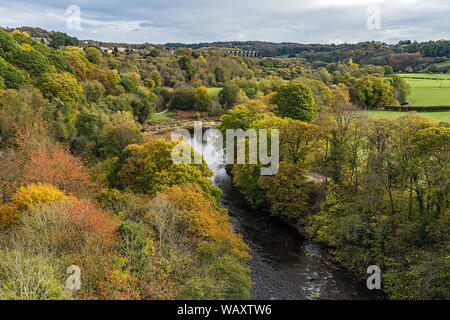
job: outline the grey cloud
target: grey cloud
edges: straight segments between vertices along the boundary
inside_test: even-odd
[[[310,0],[306,1],[292,0],[224,0],[220,1],[202,0],[133,0],[129,1],[105,0],[72,0],[50,1],[46,0],[10,1],[0,0],[0,24],[14,26],[31,25],[53,30],[60,30],[83,39],[95,39],[109,41],[124,41],[136,43],[149,42],[157,43],[174,42],[197,42],[235,40],[256,40],[280,42],[328,43],[332,41],[354,42],[370,40],[393,42],[403,39],[424,41],[450,37],[448,18],[450,14],[450,0],[400,0],[396,1],[380,0],[361,1],[351,0],[342,0],[338,2],[329,0]],[[67,30],[65,23],[65,11],[68,6],[74,4],[81,8],[83,29],[79,31]],[[370,4],[375,4],[380,8],[381,30],[368,30],[366,26],[367,8]]]

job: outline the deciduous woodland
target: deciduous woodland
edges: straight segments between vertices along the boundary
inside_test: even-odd
[[[152,133],[152,125],[176,123],[184,118],[221,117],[220,129],[278,129],[280,134],[280,161],[278,173],[272,176],[260,176],[260,164],[235,164],[231,169],[234,183],[251,205],[298,226],[306,236],[326,245],[337,264],[363,276],[367,267],[375,264],[381,268],[385,296],[392,299],[450,299],[450,226],[449,191],[450,129],[447,110],[436,111],[435,117],[407,111],[396,117],[382,117],[370,112],[389,106],[414,106],[410,100],[411,94],[421,94],[427,102],[427,91],[417,93],[405,75],[393,71],[419,71],[419,64],[398,66],[412,57],[397,55],[401,47],[425,57],[423,68],[447,60],[449,41],[397,46],[384,51],[388,56],[386,60],[369,59],[373,50],[359,51],[321,60],[320,52],[313,58],[301,55],[283,56],[281,51],[268,57],[241,57],[232,55],[218,45],[180,47],[171,52],[147,45],[139,51],[104,50],[95,44],[80,46],[78,40],[61,33],[49,33],[50,44],[46,45],[24,30],[0,30],[0,299],[249,299],[252,284],[247,264],[252,252],[241,236],[233,231],[227,211],[218,205],[222,192],[210,179],[212,172],[204,161],[200,164],[173,164],[170,154],[177,142],[169,141],[169,137]],[[67,269],[72,264],[81,269],[81,290],[66,290]]]

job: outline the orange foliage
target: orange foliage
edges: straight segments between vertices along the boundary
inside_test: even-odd
[[[1,206],[0,207],[0,229],[1,229],[9,225],[9,224],[17,222],[20,216],[20,212],[18,207],[16,204],[12,203],[8,203]]]
[[[27,184],[40,182],[50,184],[60,189],[72,194],[83,194],[88,192],[93,187],[88,170],[84,168],[81,160],[73,155],[66,149],[60,149],[50,150],[47,146],[40,145],[30,156],[29,160],[25,166],[22,181],[23,184]]]
[[[233,244],[235,252],[239,258],[244,259],[249,258],[248,247],[243,241],[241,236],[234,233],[234,230],[229,222],[227,212],[218,208],[214,208],[211,203],[204,195],[203,190],[197,185],[188,183],[181,187],[177,185],[170,187],[166,187],[163,192],[168,198],[177,208],[181,214],[180,220],[187,222],[187,229],[194,241],[199,242],[205,239],[213,240],[218,242],[229,240]]]
[[[72,198],[63,202],[58,213],[65,222],[61,226],[62,230],[54,235],[56,243],[69,245],[75,252],[75,248],[94,243],[99,247],[106,248],[111,248],[117,243],[118,239],[116,233],[118,225],[118,221],[107,216],[107,214],[91,201]]]
[[[193,110],[183,111],[185,110],[176,110],[176,113],[175,118],[180,119],[194,119],[198,118],[198,114],[202,118],[208,117],[208,112],[200,112]]]

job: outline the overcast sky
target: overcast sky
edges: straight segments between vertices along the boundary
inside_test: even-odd
[[[80,39],[89,39],[118,42],[139,43],[147,42],[154,43],[180,42],[187,43],[239,40],[256,40],[278,42],[329,43],[356,42],[370,40],[382,41],[390,43],[406,39],[422,41],[445,39],[450,39],[450,0],[274,0],[103,0],[59,0],[55,1],[43,0],[0,0],[0,25],[4,27],[30,26],[65,32]],[[77,8],[80,9],[80,23],[77,24]]]

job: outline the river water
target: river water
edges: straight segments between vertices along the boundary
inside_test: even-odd
[[[195,150],[203,154],[205,160],[214,173],[212,179],[215,185],[223,190],[223,194],[220,205],[229,211],[230,221],[236,232],[242,234],[245,242],[250,246],[252,259],[247,264],[251,271],[251,279],[254,284],[251,290],[252,299],[278,299],[282,300],[305,299],[369,299],[373,296],[365,286],[364,282],[358,281],[350,274],[341,270],[337,270],[324,262],[327,252],[322,246],[302,237],[295,229],[284,222],[263,212],[250,208],[241,194],[233,185],[232,179],[227,173],[223,165],[214,161],[213,150],[217,151],[213,137],[205,143],[200,135],[191,138],[190,143]]]

